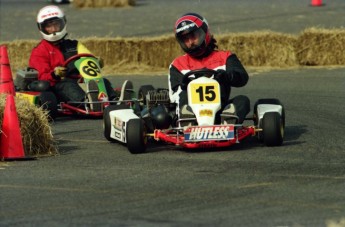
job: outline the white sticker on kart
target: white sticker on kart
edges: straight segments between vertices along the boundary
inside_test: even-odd
[[[232,125],[228,125],[226,126],[200,126],[191,127],[187,128],[184,132],[184,137],[185,141],[193,142],[202,141],[226,140],[234,139],[235,134],[234,131],[234,126]]]

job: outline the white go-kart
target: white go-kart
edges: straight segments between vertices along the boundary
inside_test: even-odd
[[[145,152],[150,142],[159,141],[175,145],[182,148],[191,149],[199,148],[204,149],[226,147],[239,143],[247,137],[255,136],[267,146],[279,146],[283,143],[285,123],[285,114],[284,107],[278,99],[271,98],[267,99],[260,99],[255,103],[252,117],[247,116],[245,122],[252,121],[253,124],[240,124],[236,123],[237,116],[221,114],[221,116],[230,120],[216,123],[216,114],[221,111],[220,90],[220,85],[213,77],[215,71],[210,69],[201,69],[188,72],[184,77],[185,81],[188,81],[187,91],[188,95],[188,103],[191,108],[194,115],[188,118],[179,119],[178,114],[176,114],[176,105],[171,103],[169,99],[169,93],[167,89],[156,89],[150,85],[141,86],[138,93],[138,99],[132,101],[126,105],[110,106],[105,109],[103,118],[104,120],[104,135],[107,140],[126,144],[130,152],[134,154]]]

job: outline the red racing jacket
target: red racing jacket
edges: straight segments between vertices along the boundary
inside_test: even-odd
[[[221,69],[226,71],[226,78],[222,79],[221,90],[222,102],[227,100],[230,97],[231,87],[241,87],[246,85],[249,78],[248,74],[244,68],[242,64],[235,54],[233,54],[229,51],[221,51],[215,50],[206,57],[199,59],[193,58],[187,54],[181,56],[174,59],[169,68],[169,93],[171,102],[178,103],[179,98],[179,94],[185,89],[182,82],[183,75],[187,73],[192,70],[200,69],[205,68],[216,70]]]

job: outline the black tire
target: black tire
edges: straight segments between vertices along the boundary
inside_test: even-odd
[[[262,104],[266,104],[281,105],[282,107],[282,113],[281,117],[283,124],[284,128],[285,126],[285,110],[283,104],[278,99],[274,98],[265,98],[263,99],[258,99],[254,105],[254,116],[253,121],[254,119],[254,123],[258,128],[262,128],[262,122],[258,122],[258,113],[257,109],[258,105]],[[260,142],[264,142],[263,134],[262,132],[258,132],[257,135],[257,137]]]
[[[281,116],[278,112],[266,112],[263,117],[262,122],[263,136],[263,140],[266,146],[278,146],[282,145],[283,141],[284,133],[284,127],[283,122]]]
[[[116,142],[118,141],[110,137],[111,134],[111,125],[110,112],[114,110],[124,109],[128,108],[128,106],[122,105],[110,105],[104,109],[103,116],[103,126],[104,136],[108,141],[112,142]]]
[[[45,91],[43,92],[41,92],[39,96],[39,106],[42,107],[43,110],[47,111],[50,118],[54,119],[57,117],[58,113],[58,108],[57,99],[54,93],[53,92]]]
[[[147,144],[146,131],[144,124],[141,119],[132,119],[127,122],[126,134],[127,142],[127,147],[130,152],[130,153],[135,154],[144,153],[146,149]]]
[[[151,85],[143,85],[139,88],[138,95],[138,99],[140,103],[141,108],[142,107],[146,105],[146,96],[149,92],[150,91],[155,90],[155,88]]]

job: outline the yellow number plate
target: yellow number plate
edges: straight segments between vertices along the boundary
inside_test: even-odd
[[[94,60],[90,58],[83,59],[80,64],[80,70],[79,70],[82,76],[87,79],[92,79],[96,78],[100,76],[100,69],[98,65]]]
[[[220,96],[219,85],[216,83],[209,83],[205,84],[190,84],[191,100],[193,105],[194,104],[213,104],[220,103]]]

